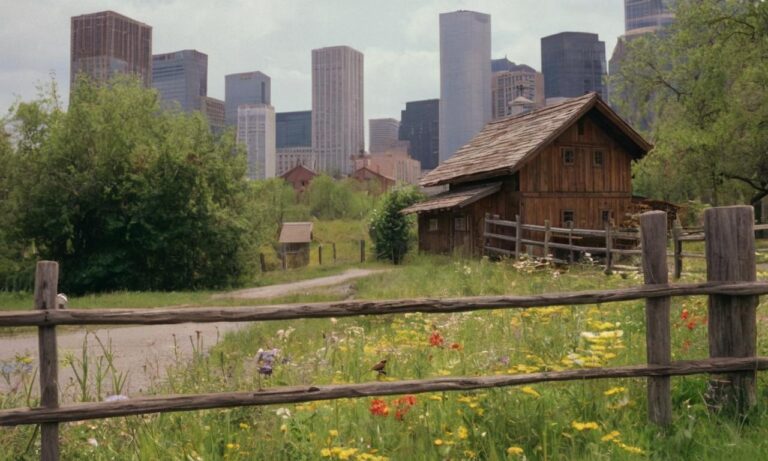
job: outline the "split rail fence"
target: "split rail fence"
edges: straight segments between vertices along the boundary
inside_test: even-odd
[[[517,258],[528,252],[525,246],[542,248],[542,254],[549,260],[559,264],[572,264],[580,259],[582,254],[603,255],[606,273],[616,269],[624,269],[637,270],[635,266],[628,267],[616,264],[616,256],[642,256],[640,228],[617,229],[606,223],[605,230],[574,228],[571,221],[568,227],[552,227],[547,219],[544,225],[521,224],[519,215],[515,215],[515,221],[502,220],[496,215],[487,214],[484,223],[484,249],[486,254],[497,254]],[[704,228],[684,228],[676,221],[671,233],[668,237],[672,243],[673,252],[670,256],[674,263],[674,278],[679,279],[682,273],[683,258],[706,258],[706,254],[683,252],[683,242],[705,241]],[[579,245],[578,241],[588,239],[592,242],[604,242],[604,246]],[[559,253],[568,255],[566,259],[550,257],[553,250],[564,250]],[[768,224],[754,224],[753,228],[754,232],[768,230]],[[529,231],[529,235],[538,235],[542,238],[526,237],[523,231]],[[500,248],[514,243],[514,249]]]
[[[0,410],[0,426],[39,424],[41,428],[41,460],[59,459],[59,423],[153,413],[303,402],[321,400],[442,391],[462,391],[545,382],[614,378],[647,377],[649,421],[661,425],[670,425],[672,412],[670,376],[710,373],[711,407],[737,410],[740,415],[756,403],[756,371],[768,369],[768,358],[756,355],[756,309],[760,295],[768,294],[768,282],[756,282],[756,274],[752,209],[748,207],[726,207],[707,210],[704,233],[707,239],[708,282],[696,284],[668,284],[666,213],[650,212],[640,216],[644,285],[625,289],[518,296],[503,296],[438,299],[406,299],[383,301],[353,301],[249,307],[223,307],[159,309],[116,309],[80,310],[56,309],[58,263],[47,261],[38,263],[35,284],[35,310],[0,312],[0,327],[38,326],[39,340],[40,407]],[[647,363],[641,365],[494,376],[440,378],[352,384],[280,387],[241,392],[139,397],[113,402],[59,404],[56,333],[57,325],[81,325],[174,324],[190,322],[221,322],[266,321],[422,312],[433,314],[495,309],[514,309],[563,305],[578,306],[645,299]],[[670,300],[672,296],[709,295],[709,359],[689,361],[671,361]]]

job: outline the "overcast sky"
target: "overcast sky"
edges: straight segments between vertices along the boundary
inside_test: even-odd
[[[0,0],[0,116],[19,98],[29,100],[36,96],[36,86],[54,73],[65,101],[69,90],[70,16],[111,9],[153,27],[153,54],[196,48],[209,57],[208,96],[224,99],[224,74],[259,70],[272,77],[272,102],[277,112],[311,109],[311,49],[325,46],[348,45],[364,53],[365,69],[365,118],[399,117],[406,101],[439,97],[439,60],[438,13],[466,9],[490,14],[492,27],[492,54],[494,58],[506,56],[515,63],[524,63],[541,70],[540,37],[564,31],[594,32],[605,42],[607,58],[624,28],[623,0],[312,0]]]

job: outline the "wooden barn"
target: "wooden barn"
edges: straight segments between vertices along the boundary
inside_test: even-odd
[[[283,222],[279,238],[281,260],[284,269],[302,267],[308,265],[309,261],[310,245],[313,238],[313,222]]]
[[[318,174],[301,164],[298,164],[281,175],[282,178],[292,186],[297,194],[301,195],[305,192],[313,178]]]
[[[603,229],[608,221],[620,224],[632,209],[631,163],[644,155],[653,147],[624,121],[594,92],[552,106],[491,122],[452,157],[427,174],[419,183],[423,186],[448,186],[448,190],[406,209],[403,213],[418,213],[419,241],[420,251],[436,253],[455,253],[481,255],[483,247],[483,221],[486,213],[498,215],[503,219],[512,220],[519,214],[523,223],[543,225],[546,219],[553,226],[566,226],[570,220],[576,228]]]

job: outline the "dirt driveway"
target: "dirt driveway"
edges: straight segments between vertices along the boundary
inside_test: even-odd
[[[142,393],[153,380],[163,378],[167,367],[176,361],[188,359],[193,352],[193,343],[199,339],[206,350],[216,343],[225,333],[239,329],[244,323],[221,323],[135,326],[131,327],[88,327],[59,334],[57,340],[59,351],[59,384],[64,400],[76,390],[75,376],[71,367],[61,365],[61,359],[71,353],[75,359],[81,357],[84,340],[88,339],[87,350],[91,361],[91,373],[95,372],[94,364],[103,355],[101,347],[95,339],[96,335],[104,345],[111,343],[116,370],[129,373],[124,394],[131,395]],[[247,299],[252,298],[270,298],[342,284],[358,278],[366,277],[382,270],[350,269],[342,274],[290,283],[242,290],[215,295],[214,299],[231,298]],[[37,360],[37,334],[22,334],[0,337],[0,364],[11,362],[19,355],[33,358],[35,367]],[[0,379],[0,392],[8,390],[8,384]],[[107,379],[107,389],[111,385]]]

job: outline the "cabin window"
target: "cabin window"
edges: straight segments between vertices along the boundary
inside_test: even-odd
[[[563,210],[561,213],[562,222],[561,226],[567,226],[569,222],[574,224],[575,220],[575,215],[573,210]]]
[[[601,210],[600,214],[601,222],[604,224],[608,224],[611,220],[611,211],[609,210]]]
[[[428,228],[430,232],[438,231],[438,219],[436,218],[431,218],[430,220],[429,218]]]
[[[594,150],[593,153],[593,166],[598,167],[602,167],[604,163],[604,154],[603,150]]]
[[[564,165],[574,165],[575,163],[575,149],[571,147],[563,147],[561,149],[563,160]]]
[[[467,230],[467,221],[465,216],[456,216],[458,217],[454,217],[454,230],[457,231],[463,232]]]

